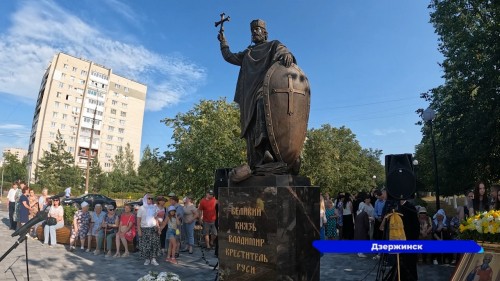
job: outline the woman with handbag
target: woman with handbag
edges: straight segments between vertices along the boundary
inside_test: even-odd
[[[53,244],[54,245],[58,244],[57,243],[56,230],[62,228],[64,225],[64,211],[62,206],[60,206],[60,198],[56,198],[52,200],[52,205],[50,208],[44,229],[44,243],[41,245],[49,244],[51,248]]]
[[[124,205],[124,213],[120,217],[120,222],[117,234],[116,235],[116,253],[113,257],[120,257],[120,241],[124,244],[124,253],[121,257],[129,257],[128,242],[132,242],[136,234],[135,224],[136,220],[135,221],[135,216],[131,211],[132,206],[128,205]]]

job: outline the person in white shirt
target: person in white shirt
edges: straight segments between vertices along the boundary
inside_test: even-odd
[[[161,230],[159,226],[159,222],[157,217],[159,209],[154,203],[154,199],[152,195],[146,194],[143,199],[143,204],[138,211],[137,216],[137,234],[139,237],[140,258],[145,259],[144,265],[152,264],[156,266],[159,265],[155,258],[161,255],[160,238]]]
[[[46,208],[48,201],[48,190],[47,188],[43,188],[42,193],[43,194],[39,197],[38,202],[40,211],[46,210],[44,209]]]
[[[71,187],[67,187],[65,190],[65,197],[66,199],[70,198],[71,194]]]
[[[19,186],[15,183],[13,183],[11,189],[9,190],[7,198],[8,198],[9,204],[9,214],[10,230],[16,230],[16,222],[14,222],[14,216],[15,206],[16,202],[15,197],[18,187]]]

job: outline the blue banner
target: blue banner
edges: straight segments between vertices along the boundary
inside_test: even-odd
[[[313,246],[322,253],[406,253],[480,253],[484,252],[483,248],[474,241],[472,240],[447,240],[443,241],[431,240],[378,240],[317,240],[313,242]]]

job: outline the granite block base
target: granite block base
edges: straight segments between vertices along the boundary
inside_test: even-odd
[[[218,191],[219,211],[219,272],[222,280],[273,280],[319,281],[320,256],[318,251],[312,246],[312,242],[319,239],[319,187],[310,185],[310,180],[304,177],[284,175],[274,176],[254,176],[243,182],[236,184],[229,183],[229,187],[220,187]]]

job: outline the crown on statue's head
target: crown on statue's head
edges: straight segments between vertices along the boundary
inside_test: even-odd
[[[265,21],[264,21],[260,19],[255,19],[257,20],[253,20],[250,24],[251,25],[251,29],[252,29],[256,27],[260,27],[264,29],[266,29],[266,25]]]

